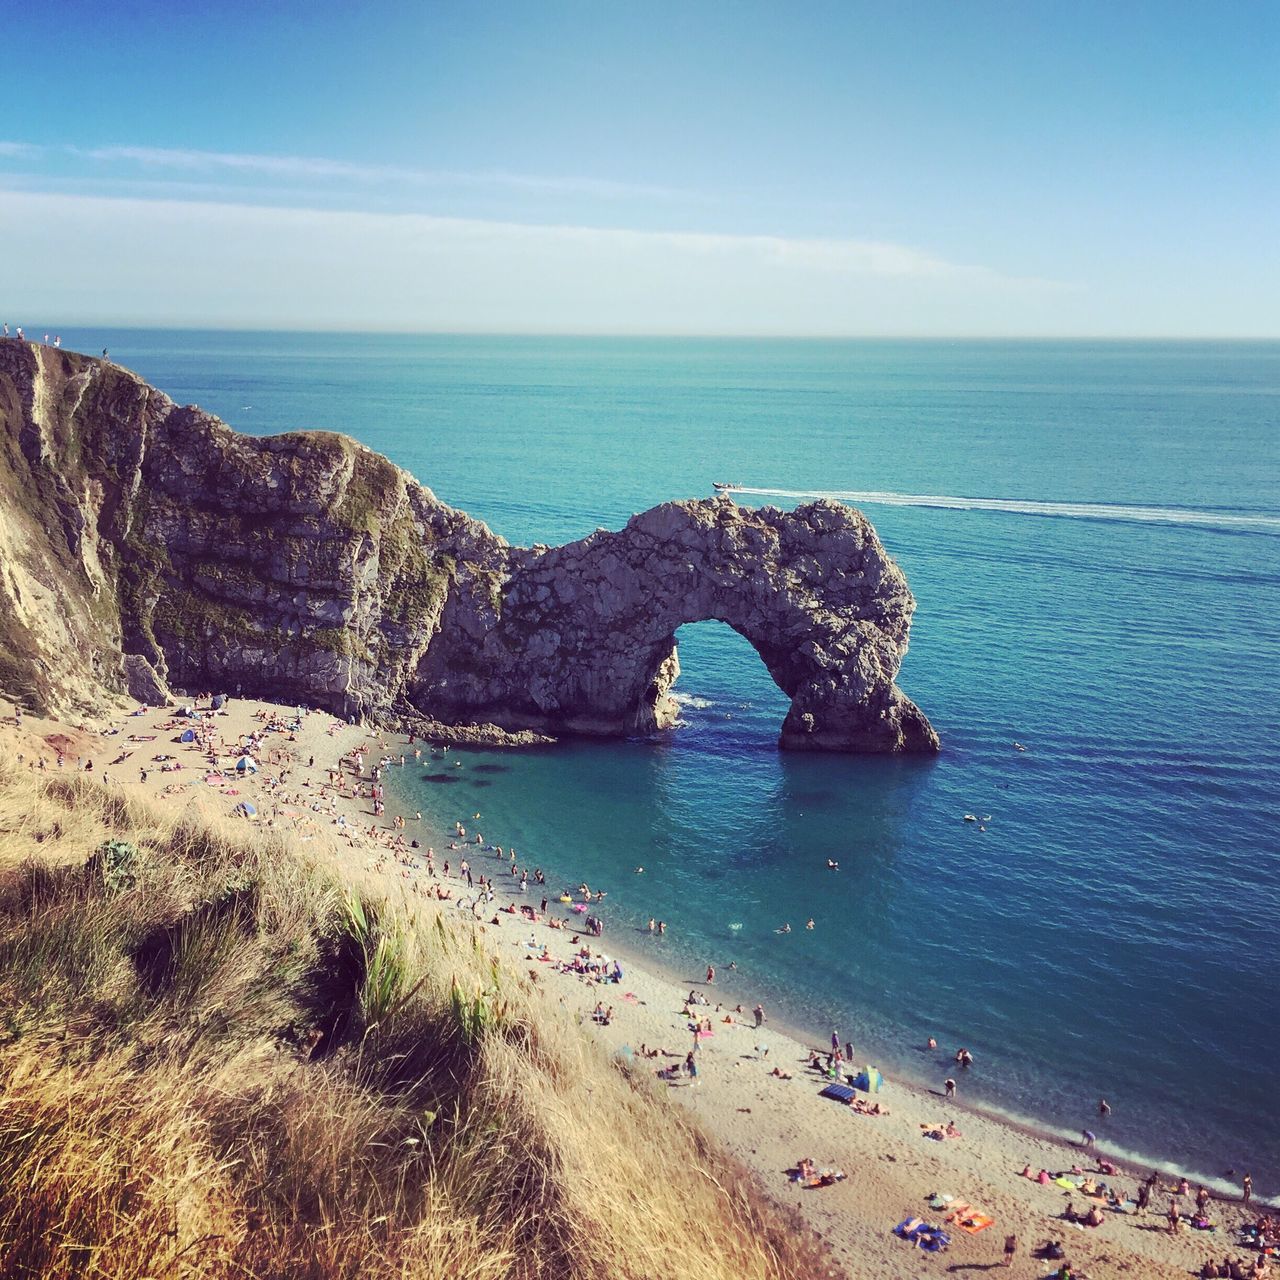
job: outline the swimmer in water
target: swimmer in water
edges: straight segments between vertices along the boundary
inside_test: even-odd
[[[839,863],[829,858],[826,864],[828,869],[839,869]]]
[[[783,934],[788,934],[792,931],[789,923],[784,923],[784,925],[775,930],[776,933]]]

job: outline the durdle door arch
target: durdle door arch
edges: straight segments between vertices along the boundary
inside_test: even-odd
[[[321,431],[248,438],[193,406],[181,406],[109,360],[12,341],[0,344],[0,522],[11,533],[0,588],[0,685],[30,690],[32,704],[58,713],[125,691],[152,702],[172,691],[225,690],[390,720],[416,709],[447,724],[613,735],[647,732],[671,724],[676,629],[687,622],[721,620],[747,638],[792,703],[779,736],[783,748],[864,752],[937,751],[937,734],[895,683],[916,602],[863,514],[828,500],[786,511],[738,507],[728,496],[659,505],[624,525],[557,548],[514,548],[480,522],[447,505],[403,470],[348,437]],[[32,609],[32,599],[56,601],[56,607]]]
[[[904,578],[861,513],[831,502],[816,503],[791,511],[739,508],[728,498],[666,504],[636,516],[620,532],[598,532],[577,543],[539,552],[515,552],[498,614],[466,658],[464,671],[451,671],[448,651],[433,651],[413,700],[431,713],[557,732],[620,735],[664,730],[676,719],[670,691],[679,672],[675,634],[681,625],[715,619],[730,626],[751,644],[792,704],[780,733],[782,748],[876,752],[937,751],[939,740],[925,717],[894,683],[906,645],[914,602]]]

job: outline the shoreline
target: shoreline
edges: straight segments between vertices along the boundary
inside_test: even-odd
[[[886,1074],[886,1085],[907,1090],[924,1100],[933,1099],[955,1111],[1015,1130],[1029,1140],[1054,1144],[1081,1155],[1102,1156],[1116,1164],[1126,1175],[1139,1181],[1154,1170],[1172,1182],[1185,1177],[1194,1186],[1207,1186],[1218,1203],[1243,1205],[1239,1188],[1216,1175],[1201,1174],[1165,1159],[1132,1152],[1100,1138],[1087,1153],[1074,1135],[1045,1121],[974,1101],[958,1093],[950,1099],[919,1076],[895,1066],[892,1077]],[[642,969],[677,992],[706,988],[703,980],[682,975],[672,957],[658,955],[637,945],[637,941],[606,930],[602,938],[583,937],[626,964]],[[764,1030],[789,1042],[807,1054],[810,1049],[825,1053],[829,1034],[790,1018],[769,1012],[772,993],[761,988],[750,997],[736,989],[737,973],[731,973],[734,1002],[748,1003],[748,999],[758,999],[766,1005],[767,1018]],[[518,910],[522,900],[500,882],[494,888],[500,906],[514,905]],[[874,1051],[859,1052],[855,1044],[855,1058],[844,1066],[856,1072],[877,1056]],[[1280,1197],[1253,1195],[1252,1205],[1280,1208]],[[731,986],[722,985],[725,972],[717,967],[717,992],[728,993]],[[965,1076],[956,1068],[956,1079],[963,1086]],[[627,927],[627,931],[647,935]]]
[[[1079,1136],[1082,1130],[1071,1130],[1047,1120],[1012,1111],[986,1101],[974,1101],[961,1093],[947,1101],[940,1089],[912,1067],[902,1047],[861,1050],[856,1042],[852,1068],[859,1070],[870,1061],[884,1071],[892,1084],[989,1122],[1006,1126],[1032,1140],[1049,1142],[1084,1155]],[[665,954],[660,947],[645,946],[647,932],[630,922],[615,928],[607,918],[604,937],[587,939],[593,944],[649,972],[679,992],[704,986],[701,978],[689,976],[700,972],[708,960]],[[1193,1186],[1204,1185],[1218,1203],[1243,1205],[1239,1184],[1179,1163],[1176,1157],[1154,1156],[1109,1141],[1101,1134],[1090,1152],[1107,1158],[1139,1181],[1155,1170],[1172,1182],[1185,1177]],[[717,962],[717,990],[731,991],[747,1005],[763,999],[768,1011],[768,1025],[799,1046],[825,1051],[830,1032],[783,1014],[776,1016],[771,1011],[782,999],[766,984],[725,969]],[[528,898],[513,892],[501,875],[494,884],[498,905],[530,905],[529,898],[541,898],[532,885]],[[1280,1209],[1280,1191],[1273,1195],[1253,1195],[1252,1205]],[[957,1067],[947,1067],[963,1091],[966,1075]],[[891,1069],[874,1061],[880,1052],[895,1057]],[[924,1044],[909,1044],[909,1051],[925,1053]],[[608,916],[608,902],[592,909]],[[470,748],[458,743],[457,755],[466,755]],[[677,950],[690,944],[673,940],[670,946]],[[549,912],[558,905],[552,897],[548,903]],[[388,798],[396,801],[404,799],[391,791]],[[487,853],[483,854],[486,865],[494,857]]]
[[[1109,1213],[1095,1233],[1063,1220],[1066,1190],[1018,1176],[1023,1164],[1055,1172],[1097,1165],[1090,1153],[1039,1126],[941,1096],[919,1083],[895,1077],[876,1098],[890,1114],[866,1117],[816,1095],[823,1080],[806,1070],[807,1046],[825,1042],[773,1012],[758,1033],[747,1015],[732,1014],[737,982],[727,1010],[712,1014],[714,1035],[698,1043],[699,1083],[664,1086],[699,1116],[723,1145],[752,1169],[772,1198],[800,1210],[844,1264],[892,1278],[920,1275],[917,1252],[891,1234],[894,1225],[913,1214],[937,1222],[944,1214],[928,1210],[928,1195],[937,1191],[980,1206],[996,1223],[983,1234],[953,1233],[949,1258],[975,1267],[996,1260],[1007,1231],[1019,1235],[1019,1265],[1041,1238],[1061,1239],[1074,1266],[1093,1276],[1115,1274],[1116,1263],[1149,1276],[1184,1276],[1209,1257],[1237,1251],[1228,1226],[1246,1217],[1239,1204],[1215,1197],[1211,1210],[1222,1225],[1216,1233],[1184,1230],[1174,1237],[1161,1224],[1167,1196],[1152,1200],[1156,1217]],[[375,820],[366,795],[339,797],[324,780],[336,763],[361,744],[370,751],[364,782],[378,751],[413,761],[407,736],[341,724],[326,713],[310,712],[293,735],[281,730],[266,739],[259,773],[227,784],[206,784],[207,766],[189,756],[191,744],[174,746],[170,710],[109,716],[114,736],[24,716],[12,750],[65,750],[69,763],[88,748],[122,791],[168,805],[226,816],[244,799],[257,804],[263,825],[294,831],[349,880],[368,884],[416,909],[430,905],[467,924],[458,906],[456,861],[471,854],[447,848],[453,838],[405,816],[406,828],[394,831],[396,787],[388,787],[387,810]],[[607,930],[602,938],[550,928],[503,909],[537,905],[545,885],[524,896],[494,874],[494,902],[473,925],[489,942],[502,946],[548,996],[569,1008],[606,1048],[631,1059],[630,1071],[643,1080],[654,1066],[681,1061],[692,1042],[683,1001],[691,986],[712,996],[706,1017],[725,988],[685,983],[672,965]],[[556,963],[583,949],[622,962],[624,982],[599,986],[538,959],[544,945]],[[289,709],[236,699],[216,725],[224,737],[297,714]],[[844,1168],[849,1178],[819,1191],[801,1190],[785,1173],[802,1156]],[[1113,1157],[1122,1172],[1108,1179],[1132,1194],[1145,1161]],[[153,755],[176,755],[184,769],[165,774],[150,763],[147,783],[134,779]],[[963,1136],[957,1141],[928,1141],[922,1127],[956,1121]],[[452,863],[450,877],[426,875],[426,848]],[[397,862],[387,844],[398,834],[421,845]],[[594,1027],[590,1013],[598,1000],[615,1007],[610,1025]],[[497,872],[498,855],[477,851],[474,874]],[[670,1056],[645,1060],[639,1045],[660,1046]],[[498,844],[501,834],[486,832],[486,844]],[[549,915],[560,905],[549,891]]]

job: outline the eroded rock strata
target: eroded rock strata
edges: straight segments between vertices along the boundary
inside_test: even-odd
[[[792,703],[779,740],[787,748],[876,752],[937,750],[938,740],[927,719],[895,685],[915,600],[864,515],[835,503],[817,502],[793,511],[740,508],[727,498],[668,503],[636,516],[623,528],[553,549],[513,547],[478,521],[441,503],[407,473],[346,437],[314,431],[246,438],[195,407],[181,407],[125,370],[100,360],[4,340],[0,362],[0,688],[53,710],[90,704],[107,689],[151,698],[165,686],[186,691],[216,688],[324,706],[341,715],[420,716],[445,724],[491,723],[503,730],[617,735],[650,732],[673,723],[677,626],[710,618],[727,622],[750,641]]]

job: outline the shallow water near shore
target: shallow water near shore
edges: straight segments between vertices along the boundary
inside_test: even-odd
[[[441,830],[460,818],[561,882],[606,888],[607,931],[694,980],[714,961],[724,982],[799,1026],[840,1033],[884,1069],[938,1086],[961,1043],[977,1058],[960,1085],[969,1099],[1069,1131],[1096,1129],[1102,1146],[1216,1175],[1250,1169],[1261,1194],[1280,1193],[1280,1111],[1274,1104],[1280,1013],[1280,764],[1280,626],[1280,346],[1273,344],[802,342],[535,339],[133,332],[77,336],[68,345],[102,348],[181,401],[194,401],[250,433],[319,426],[353,434],[513,541],[564,542],[666,499],[708,495],[712,479],[768,490],[741,500],[792,505],[808,493],[855,493],[908,577],[919,607],[900,682],[942,733],[944,752],[934,760],[779,755],[774,745],[786,704],[747,642],[715,622],[681,629],[683,725],[659,742],[569,742],[552,751],[450,753],[392,777],[401,800]],[[661,942],[642,930],[650,914],[668,922]],[[931,1033],[945,1053],[918,1050]]]

